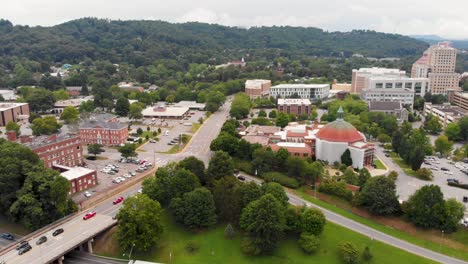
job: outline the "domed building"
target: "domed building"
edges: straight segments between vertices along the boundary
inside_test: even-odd
[[[295,123],[291,123],[281,131],[276,133],[270,137],[271,146],[272,150],[276,151],[283,148],[289,151],[292,156],[307,157],[314,157],[318,160],[322,160],[327,161],[331,164],[337,161],[341,163],[341,157],[346,150],[350,150],[354,168],[362,168],[368,166],[373,166],[374,148],[373,144],[367,143],[365,136],[349,123],[343,120],[343,110],[340,106],[338,112],[337,120],[326,125],[320,125],[316,122],[313,126],[302,125]]]

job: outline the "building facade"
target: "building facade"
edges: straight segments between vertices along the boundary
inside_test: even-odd
[[[372,102],[368,102],[368,108],[370,112],[381,112],[387,114],[389,114],[395,116],[399,122],[408,121],[408,112],[401,102],[382,102],[370,101]]]
[[[284,112],[288,114],[293,114],[297,116],[304,115],[310,116],[311,112],[311,103],[309,99],[287,99],[279,98],[277,104],[277,108],[279,112]]]
[[[86,190],[98,184],[97,171],[82,167],[72,167],[57,165],[53,168],[60,171],[62,176],[67,179],[70,183],[70,189],[69,194],[72,194]]]
[[[270,88],[270,95],[275,98],[285,98],[298,97],[302,99],[306,99],[315,100],[324,99],[328,97],[330,89],[330,84],[280,84]]]
[[[89,120],[89,121],[82,123],[79,128],[81,141],[82,144],[99,144],[109,146],[114,146],[122,144],[125,144],[128,138],[128,126],[119,122],[108,122],[97,120]]]
[[[355,69],[352,70],[352,77],[351,88],[350,92],[354,94],[361,94],[362,91],[369,88],[367,79],[371,77],[382,77],[386,78],[390,77],[394,78],[405,77],[405,71],[400,71],[399,69],[395,69],[381,68],[374,67],[372,68],[360,68],[359,70]]]
[[[260,97],[264,97],[268,95],[271,87],[271,80],[256,79],[254,80],[247,80],[245,83],[245,93],[252,99],[254,99]]]
[[[411,109],[413,107],[414,99],[414,92],[408,89],[370,89],[362,92],[361,96],[365,101],[370,102],[374,101],[379,102],[399,102],[405,105],[409,105]]]
[[[30,148],[33,152],[37,154],[41,160],[43,160],[45,166],[51,168],[56,165],[63,165],[72,167],[82,165],[83,163],[83,153],[79,135],[73,134],[67,134],[63,135],[55,135],[34,137],[28,136],[20,137],[20,142],[24,145]]]
[[[453,106],[449,104],[435,105],[431,103],[426,103],[425,102],[423,111],[425,115],[429,115],[430,114],[439,118],[439,122],[441,123],[444,128],[449,124],[454,122],[456,123],[461,118],[465,116],[467,116],[468,112],[464,110],[457,106]]]
[[[412,65],[411,77],[418,78],[429,78],[430,88],[432,94],[446,94],[449,89],[456,89],[460,90],[459,85],[459,74],[455,72],[457,50],[451,46],[450,42],[441,42],[428,48],[418,60]]]
[[[17,122],[28,119],[30,112],[28,103],[16,103],[2,102],[4,103],[0,103],[0,126],[6,126],[10,121]]]
[[[457,90],[448,90],[448,101],[453,104],[468,112],[468,93],[461,92]]]

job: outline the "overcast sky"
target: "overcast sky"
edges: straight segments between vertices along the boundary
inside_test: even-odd
[[[74,19],[85,17],[94,17],[127,20],[132,19],[142,19],[161,20],[176,22],[196,21],[243,27],[270,25],[311,26],[333,31],[348,31],[354,29],[371,29],[384,32],[406,34],[434,34],[447,38],[458,38],[468,39],[468,0],[393,0],[389,1],[375,0],[235,0],[120,0],[77,0],[73,1],[61,0],[0,0],[0,18],[8,19],[15,24],[28,25],[54,25]]]

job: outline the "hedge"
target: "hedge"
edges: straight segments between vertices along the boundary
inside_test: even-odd
[[[267,172],[269,173],[265,173],[262,175],[265,182],[275,182],[287,187],[295,189],[299,187],[300,185],[298,181],[283,174],[278,172]]]

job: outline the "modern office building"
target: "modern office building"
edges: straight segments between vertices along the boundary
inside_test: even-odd
[[[309,99],[287,99],[279,98],[277,104],[277,108],[279,112],[284,112],[288,114],[293,114],[297,116],[304,115],[310,116],[311,112],[311,103]]]
[[[245,92],[251,99],[255,99],[255,98],[268,96],[271,86],[271,80],[256,79],[254,80],[247,80],[245,83]]]
[[[285,98],[298,97],[304,99],[316,100],[323,99],[327,98],[329,94],[330,88],[330,84],[280,84],[270,88],[270,95],[275,98]]]
[[[467,115],[468,112],[464,110],[457,106],[453,106],[447,103],[446,104],[438,105],[434,105],[431,103],[425,103],[423,112],[426,115],[430,114],[438,117],[440,122],[444,128],[449,124],[454,122],[458,122],[459,119]]]
[[[455,72],[456,58],[457,50],[451,46],[451,43],[447,42],[441,42],[437,44],[430,46],[416,62],[412,65],[411,77],[418,78],[429,78],[430,89],[432,94],[447,94],[448,89],[456,89],[460,90],[459,85],[459,81],[460,75]]]
[[[361,95],[363,99],[368,102],[376,101],[377,102],[399,102],[405,105],[409,105],[411,109],[413,107],[414,99],[414,92],[408,89],[390,88],[386,89],[371,89],[363,91]]]
[[[401,77],[406,77],[405,72],[398,69],[393,69],[373,67],[374,68],[360,68],[359,70],[355,69],[352,70],[352,77],[351,88],[350,92],[354,94],[360,94],[365,89],[369,88],[368,85],[367,79],[371,77],[390,77],[394,78]]]
[[[28,119],[30,112],[28,103],[18,103],[2,102],[4,103],[0,103],[0,126],[6,126],[10,121],[17,122]]]
[[[367,90],[371,90],[400,89],[406,89],[412,91],[416,95],[423,97],[429,90],[429,79],[425,78],[412,78],[404,76],[392,77],[373,76],[366,79],[367,82],[366,87],[363,91]]]

